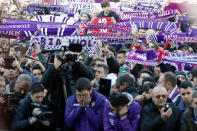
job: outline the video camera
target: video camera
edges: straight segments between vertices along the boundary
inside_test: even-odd
[[[53,118],[53,111],[49,111],[49,109],[48,105],[44,105],[33,102],[30,104],[35,108],[39,108],[42,112],[38,115],[33,114],[33,116],[39,119],[40,120],[49,120]]]
[[[59,50],[54,53],[53,52],[49,59],[49,63],[53,63],[55,56],[56,56],[58,60],[59,60],[63,63],[65,63],[69,61],[71,61],[75,62],[77,59],[78,55],[76,54],[66,54],[65,56],[65,52],[68,51],[77,52],[81,52],[82,50],[82,45],[80,44],[71,44],[67,47],[68,46],[62,46],[60,50]],[[64,52],[62,55],[61,52]]]
[[[16,93],[12,92],[6,93],[8,92],[0,91],[0,97],[1,97],[5,98],[6,102],[6,105],[11,106],[18,106],[20,99],[21,98],[17,96]]]

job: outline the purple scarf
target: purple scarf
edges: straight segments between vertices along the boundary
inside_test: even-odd
[[[37,25],[32,23],[22,23],[18,24],[10,23],[8,24],[0,24],[0,31],[36,31],[37,29]]]

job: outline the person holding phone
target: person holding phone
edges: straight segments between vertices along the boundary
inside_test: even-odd
[[[141,114],[140,125],[140,131],[166,131],[166,129],[169,131],[174,131],[176,130],[181,131],[183,127],[182,118],[182,113],[179,108],[173,105],[169,106],[169,105],[165,107],[165,106],[167,102],[168,93],[166,89],[167,88],[165,88],[161,86],[157,86],[153,88],[152,95],[152,102],[144,107]]]

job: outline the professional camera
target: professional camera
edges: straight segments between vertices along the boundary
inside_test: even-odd
[[[40,109],[42,112],[38,115],[33,114],[33,116],[39,119],[40,120],[48,120],[52,119],[53,115],[53,111],[49,111],[49,107],[46,105],[39,104],[34,102],[32,102],[31,105],[35,108],[40,108]]]
[[[53,52],[49,59],[49,62],[52,63],[53,63],[54,59],[55,55],[59,61],[60,60],[62,63],[65,63],[69,61],[71,61],[75,62],[77,59],[78,55],[76,54],[65,54],[66,51],[79,52],[83,51],[82,50],[82,45],[80,44],[71,44],[67,47],[68,46],[62,46],[60,50],[56,51],[55,52],[54,54]]]
[[[0,91],[0,97],[1,97],[5,98],[6,102],[6,105],[11,106],[18,106],[20,99],[20,97],[15,94],[17,93],[11,92],[8,93],[4,91]]]

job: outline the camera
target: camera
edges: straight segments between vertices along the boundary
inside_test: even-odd
[[[14,92],[9,92],[9,93],[1,91],[0,92],[0,97],[1,97],[5,98],[6,102],[6,105],[14,107],[12,106],[18,106],[20,100],[20,96],[19,98]]]
[[[164,107],[164,112],[165,112],[171,107],[171,103],[166,103]]]
[[[44,105],[33,102],[30,104],[35,108],[40,108],[40,109],[42,112],[38,115],[33,114],[34,117],[38,118],[38,120],[49,120],[53,118],[53,111],[49,111],[49,109],[48,105]]]

